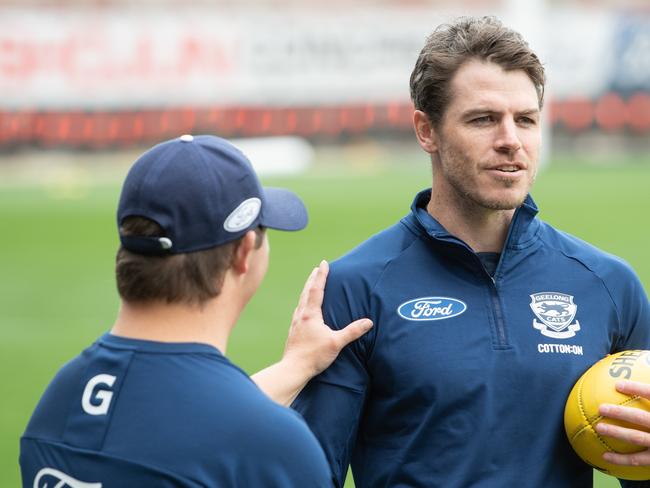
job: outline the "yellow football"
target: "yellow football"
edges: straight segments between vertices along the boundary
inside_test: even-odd
[[[567,400],[564,415],[565,430],[572,447],[585,462],[597,469],[609,475],[628,480],[650,480],[650,467],[636,466],[621,466],[608,463],[602,457],[605,452],[630,453],[641,451],[645,448],[598,434],[594,428],[600,421],[627,427],[650,431],[628,423],[611,419],[603,419],[598,412],[599,404],[608,403],[640,408],[650,412],[650,400],[637,396],[629,396],[615,390],[615,383],[621,379],[650,383],[650,350],[629,350],[610,355],[597,362],[584,373],[574,386]]]

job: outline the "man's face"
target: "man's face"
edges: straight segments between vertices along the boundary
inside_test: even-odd
[[[434,168],[434,191],[484,209],[501,210],[514,209],[522,204],[535,178],[541,141],[540,117],[537,93],[533,84],[524,71],[505,71],[497,64],[472,60],[462,66],[451,80],[451,100],[439,125],[434,131],[437,150],[432,153]]]

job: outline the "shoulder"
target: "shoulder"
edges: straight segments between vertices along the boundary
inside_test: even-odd
[[[341,287],[344,283],[350,286],[360,286],[369,291],[381,276],[383,272],[390,263],[397,259],[418,239],[418,235],[407,225],[405,218],[401,221],[386,229],[374,235],[338,259],[332,262],[328,279],[328,292]]]
[[[266,480],[265,485],[272,479],[279,486],[329,486],[330,471],[324,454],[316,438],[298,413],[268,400],[261,402],[247,414],[236,438],[229,448],[239,455],[241,465],[249,465],[247,471],[255,476],[259,484],[260,477]]]
[[[33,412],[24,435],[34,437],[56,439],[64,432],[72,401],[79,396],[80,381],[88,367],[88,357],[96,347],[95,343],[80,354],[63,365],[51,380],[41,397]]]
[[[547,224],[542,225],[545,244],[564,257],[589,272],[610,297],[620,317],[646,315],[645,321],[649,319],[647,315],[650,311],[647,296],[639,277],[630,265],[624,259],[604,251],[574,236],[556,229]]]
[[[255,419],[249,419],[249,425],[255,433],[255,441],[260,447],[274,450],[280,447],[290,450],[300,458],[304,453],[308,458],[321,451],[316,439],[301,416],[295,411],[280,405],[268,399]]]
[[[143,441],[161,447],[156,456],[156,462],[173,467],[177,471],[203,470],[216,480],[221,479],[226,472],[236,472],[249,482],[240,481],[242,486],[311,486],[296,482],[292,463],[299,463],[314,472],[324,468],[323,455],[317,442],[300,417],[269,399],[242,370],[224,357],[198,355],[169,359],[167,363],[176,362],[176,372],[172,378],[169,374],[159,378],[160,385],[151,385],[157,378],[151,378],[146,399],[142,397],[143,384],[139,381],[132,384],[128,392],[124,391],[118,401],[123,402],[120,412],[116,410],[114,416],[115,427],[109,439],[122,444],[123,438],[132,436],[135,450],[140,449]],[[167,439],[176,439],[173,445],[168,444]],[[132,458],[138,454],[125,452]],[[219,453],[218,459],[213,455]]]
[[[579,238],[555,228],[548,223],[542,222],[542,233],[545,244],[549,246],[566,257],[578,263],[599,277],[604,280],[618,279],[636,277],[635,273],[631,266],[622,258],[604,251],[589,243]]]
[[[115,391],[106,388],[111,398],[109,415],[93,417],[93,428],[88,428],[89,417],[81,412],[70,414],[79,409],[81,393],[89,367],[99,354],[89,350],[66,365],[55,378],[34,415],[24,436],[34,439],[66,440],[66,446],[90,448],[139,464],[211,481],[207,485],[232,486],[325,486],[329,476],[329,469],[319,445],[301,418],[291,411],[273,402],[236,366],[224,358],[208,354],[134,354],[125,381],[114,383]]]
[[[168,417],[177,421],[182,418],[186,419],[183,427],[193,440],[202,439],[205,444],[221,449],[231,446],[236,449],[238,445],[243,458],[251,455],[272,456],[274,451],[283,450],[289,451],[298,458],[319,447],[303,420],[295,412],[272,401],[240,368],[226,360],[216,362],[214,360],[209,367],[197,368],[192,377],[187,373],[181,380],[167,383],[173,390],[167,394],[167,404],[158,409],[169,408]]]

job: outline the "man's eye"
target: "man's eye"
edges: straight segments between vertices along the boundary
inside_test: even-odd
[[[471,123],[479,125],[489,123],[493,121],[493,117],[489,115],[484,115],[486,116],[477,117],[471,120]]]
[[[536,120],[529,117],[522,117],[519,119],[519,123],[525,125],[534,125],[537,123]]]

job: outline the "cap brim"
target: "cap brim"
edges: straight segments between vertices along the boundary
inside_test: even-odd
[[[260,222],[260,225],[278,230],[291,231],[296,231],[305,228],[308,222],[308,214],[304,204],[300,198],[295,194],[285,189],[270,187],[264,187],[264,200]]]

